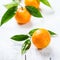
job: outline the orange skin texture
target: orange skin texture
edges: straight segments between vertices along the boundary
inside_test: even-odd
[[[30,13],[25,9],[27,8],[19,8],[16,13],[15,17],[16,21],[20,24],[25,24],[29,22],[31,17]]]
[[[33,6],[37,8],[39,8],[40,3],[39,0],[25,0],[25,5],[28,6]]]
[[[48,46],[50,42],[51,36],[50,38],[50,33],[45,29],[42,28],[37,30],[33,33],[32,37],[32,41],[35,46],[39,49],[42,49]]]

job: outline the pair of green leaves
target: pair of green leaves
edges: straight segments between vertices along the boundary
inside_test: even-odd
[[[37,28],[32,30],[28,33],[29,35],[29,36],[27,35],[22,34],[20,35],[16,35],[10,38],[16,41],[25,41],[22,46],[21,53],[23,54],[30,48],[31,44],[31,42],[29,38],[30,38],[31,35],[32,36],[35,31],[39,29],[40,28]],[[52,37],[53,36],[57,34],[49,30],[48,31]]]
[[[28,40],[29,36],[28,35],[23,34],[19,35],[16,35],[10,38],[16,41],[25,41],[22,46],[21,51],[22,55],[23,54],[30,48],[31,44],[31,42],[29,38]]]
[[[37,28],[32,30],[29,32],[29,34],[31,37],[35,31],[39,29],[40,28]],[[57,34],[49,30],[48,31],[52,37],[53,36]]]

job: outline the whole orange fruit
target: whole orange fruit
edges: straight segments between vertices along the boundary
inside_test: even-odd
[[[40,3],[39,0],[25,0],[25,5],[28,6],[33,6],[37,8],[39,8]]]
[[[26,8],[18,8],[18,9],[15,16],[16,20],[19,24],[25,24],[29,22],[31,17],[30,13],[28,12]]]
[[[32,41],[35,46],[39,49],[42,49],[48,46],[50,42],[51,37],[50,36],[50,32],[49,34],[48,30],[41,28],[37,30],[33,33],[32,37]]]

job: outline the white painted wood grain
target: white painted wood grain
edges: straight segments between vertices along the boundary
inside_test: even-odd
[[[8,22],[1,27],[0,28],[0,60],[24,60],[25,55],[22,56],[20,52],[21,47],[22,43],[13,41],[11,41],[10,37],[14,35],[19,34],[25,33],[25,34],[29,32],[31,29],[36,28],[40,28],[38,27],[42,28],[45,28],[53,31],[57,33],[57,36],[56,37],[52,37],[51,40],[51,41],[50,45],[46,48],[40,51],[35,48],[36,47],[32,45],[30,49],[26,54],[27,58],[27,60],[49,60],[50,57],[52,57],[52,60],[60,60],[60,1],[58,0],[49,0],[51,4],[53,9],[51,9],[47,7],[42,4],[41,5],[41,11],[44,17],[45,18],[36,18],[32,16],[31,19],[32,20],[28,23],[24,25],[18,25],[13,17],[9,22]],[[2,5],[8,3],[9,1],[9,0],[0,0],[0,21],[2,16],[6,10],[4,6]],[[23,1],[22,2],[23,4]],[[11,0],[10,1],[11,2]]]

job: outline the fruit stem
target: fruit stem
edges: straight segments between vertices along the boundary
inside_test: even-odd
[[[23,7],[22,4],[18,5],[20,6],[23,11]]]
[[[21,6],[22,11],[23,9],[23,7]]]

